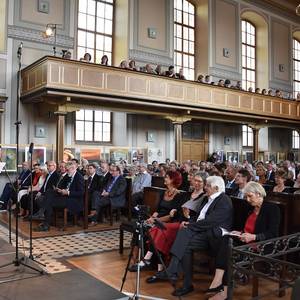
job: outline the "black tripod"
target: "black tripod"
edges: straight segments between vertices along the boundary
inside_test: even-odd
[[[0,268],[6,267],[12,265],[18,267],[22,265],[28,268],[37,272],[42,275],[44,272],[43,270],[33,265],[29,265],[25,259],[26,257],[24,256],[20,258],[19,255],[19,217],[18,215],[20,207],[19,200],[16,203],[16,212],[15,235],[15,258],[13,261],[3,265]],[[22,51],[23,43],[21,42],[17,52],[18,63],[17,82],[17,92],[16,115],[16,120],[15,124],[16,128],[16,160],[18,165],[19,159],[19,137],[21,121],[19,119],[19,108],[21,92],[20,90],[21,80],[21,75],[22,55]],[[4,283],[17,280],[22,278],[17,279],[14,278],[0,281],[0,283]],[[17,196],[19,191],[19,185],[18,180],[16,186],[16,190]],[[32,179],[32,172],[31,174],[31,181]]]
[[[138,213],[138,219],[136,222],[136,232],[138,235],[138,260],[137,265],[136,284],[136,288],[133,296],[128,299],[137,300],[142,299],[140,293],[140,263],[144,255],[144,233],[149,227],[144,224],[143,217],[140,207]],[[122,284],[120,290],[122,292],[126,279],[130,263],[133,256],[133,251],[135,246],[132,242],[131,248],[126,267],[122,280]],[[166,266],[162,258],[160,252],[156,248],[153,240],[150,234],[148,234],[148,238],[152,246],[157,257],[158,257],[159,261],[163,267],[163,270],[168,274],[166,270]],[[164,230],[163,226],[160,222],[156,224],[161,230]],[[168,277],[169,281],[175,290],[175,283]],[[155,300],[160,298],[146,296],[148,297],[146,298]],[[179,295],[177,299],[182,299]]]

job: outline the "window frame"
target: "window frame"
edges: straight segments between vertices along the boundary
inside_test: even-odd
[[[247,91],[251,85],[249,86],[248,87],[247,82],[252,82],[254,81],[249,81],[247,75],[247,70],[254,72],[255,78],[253,90],[254,93],[256,86],[257,88],[257,29],[254,23],[246,19],[241,19],[241,47],[242,45],[241,54],[241,59],[242,73],[243,75],[243,70],[246,70],[246,78],[244,79],[242,75],[242,85],[244,88],[244,82],[246,82],[246,85],[244,89]],[[245,45],[246,49],[246,54],[247,52],[247,47],[249,47],[254,48],[255,58],[255,67],[254,69],[246,67],[243,66],[243,45]],[[242,37],[243,32],[242,27],[242,22],[244,22],[248,23],[252,26],[254,27],[254,46],[243,42]],[[246,37],[247,35],[247,31],[245,31]],[[252,57],[249,58],[253,59]],[[247,55],[246,58],[248,57]]]
[[[115,9],[116,3],[115,5],[116,0],[111,0],[114,2],[112,3],[107,2],[104,0],[95,0],[96,5],[95,6],[95,17],[94,15],[95,23],[95,29],[94,31],[86,29],[80,28],[78,23],[79,17],[79,1],[81,0],[77,0],[77,14],[76,19],[77,17],[76,30],[76,39],[75,37],[76,45],[76,56],[78,60],[82,57],[78,57],[79,52],[77,48],[86,48],[88,47],[83,47],[78,45],[78,31],[83,31],[87,33],[91,33],[94,34],[94,44],[93,53],[94,61],[90,61],[93,63],[97,63],[96,59],[96,56],[97,50],[100,51],[96,48],[97,38],[96,40],[97,35],[101,35],[105,37],[111,37],[111,60],[109,65],[113,66],[113,54],[114,46],[115,26]],[[112,15],[112,34],[110,35],[105,33],[101,33],[96,31],[97,25],[97,4],[98,2],[110,5],[112,5],[113,12]],[[101,49],[102,52],[105,53],[104,49]],[[104,20],[108,20],[105,18],[104,16]],[[99,62],[98,62],[99,65],[101,63]]]
[[[242,127],[242,147],[253,147],[253,131],[251,127],[245,124],[243,124]],[[247,142],[245,144],[244,141],[244,133],[246,133],[247,138]],[[246,130],[244,130],[244,129],[246,125]],[[250,136],[251,134],[251,138],[250,140]],[[251,141],[249,144],[249,140]]]
[[[182,19],[180,24],[176,19],[175,21],[175,13],[177,9],[175,6],[175,2],[176,0],[173,1],[174,5],[173,11],[174,17],[173,25],[174,31],[173,35],[174,45],[174,57],[173,61],[176,73],[179,72],[180,68],[193,70],[193,74],[192,78],[188,78],[188,77],[185,73],[184,75],[187,79],[191,80],[195,80],[195,73],[196,49],[196,15],[195,10],[196,12],[196,6],[191,2],[187,0],[181,0],[182,2],[182,8],[183,6],[183,1],[187,2],[194,7],[194,25],[193,27],[189,25],[184,24],[183,19],[183,7],[180,11],[182,12]],[[186,41],[195,43],[194,44],[194,49],[193,54],[183,51],[184,49],[184,43],[185,39],[183,37],[183,28],[185,28],[192,29],[194,34],[194,41],[190,40],[189,37]],[[181,47],[182,51],[180,51],[176,50],[176,44],[175,42],[178,37],[177,38],[177,33],[175,30],[176,25],[181,26],[182,32],[182,37],[178,39],[182,40],[181,41]],[[184,67],[183,62],[183,56],[186,55],[189,57],[193,57],[194,61],[193,68],[190,67],[190,64],[188,64],[188,67]],[[176,64],[176,56],[177,52],[181,54],[182,60],[181,65]],[[190,13],[187,14],[190,15]]]
[[[76,144],[84,144],[97,145],[101,144],[106,145],[111,145],[113,140],[113,114],[111,111],[92,109],[83,109],[85,108],[79,110],[89,110],[93,112],[93,119],[92,123],[93,127],[92,128],[93,140],[89,141],[90,140],[77,140],[76,137],[76,132],[77,128],[76,124],[78,120],[77,120],[76,115],[76,110],[73,115],[74,117],[74,140]],[[100,123],[109,123],[107,122],[99,121],[95,121],[95,111],[99,111],[103,112],[105,111],[110,113],[110,141],[95,141],[94,138],[95,122]],[[84,120],[79,120],[85,122],[85,117]],[[103,129],[102,132],[103,134]]]
[[[300,57],[300,42],[298,39],[294,38],[293,39],[293,50],[292,48],[293,54],[292,58],[293,62],[293,93],[294,99],[298,99],[297,98],[298,91],[300,93],[300,88],[299,89],[299,90],[296,90],[295,85],[295,83],[298,83],[300,87],[300,73],[300,68],[298,69],[295,68],[295,62],[298,62],[300,65],[300,58],[296,60],[295,55],[295,51],[299,51],[298,52]],[[295,75],[297,71],[299,74],[299,80],[295,80],[296,76]],[[299,49],[297,50],[295,48],[295,43],[296,41],[299,45]]]
[[[295,150],[299,150],[300,148],[300,135],[298,131],[296,130],[292,130],[292,149]],[[296,147],[296,143],[298,143],[298,147]]]

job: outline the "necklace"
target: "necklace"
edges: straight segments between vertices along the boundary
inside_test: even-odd
[[[174,196],[177,191],[177,189],[175,188],[172,190],[166,190],[166,193],[167,197],[171,198],[172,197]]]

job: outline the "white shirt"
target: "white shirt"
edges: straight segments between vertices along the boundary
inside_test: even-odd
[[[219,192],[215,193],[208,198],[208,201],[204,206],[200,212],[200,213],[197,219],[197,222],[201,220],[205,219],[206,215],[207,212],[209,208],[213,202],[222,192]]]

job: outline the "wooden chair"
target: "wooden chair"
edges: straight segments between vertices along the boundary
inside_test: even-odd
[[[165,187],[165,186],[164,182],[165,178],[161,176],[152,176],[151,186],[154,187],[166,188]]]

